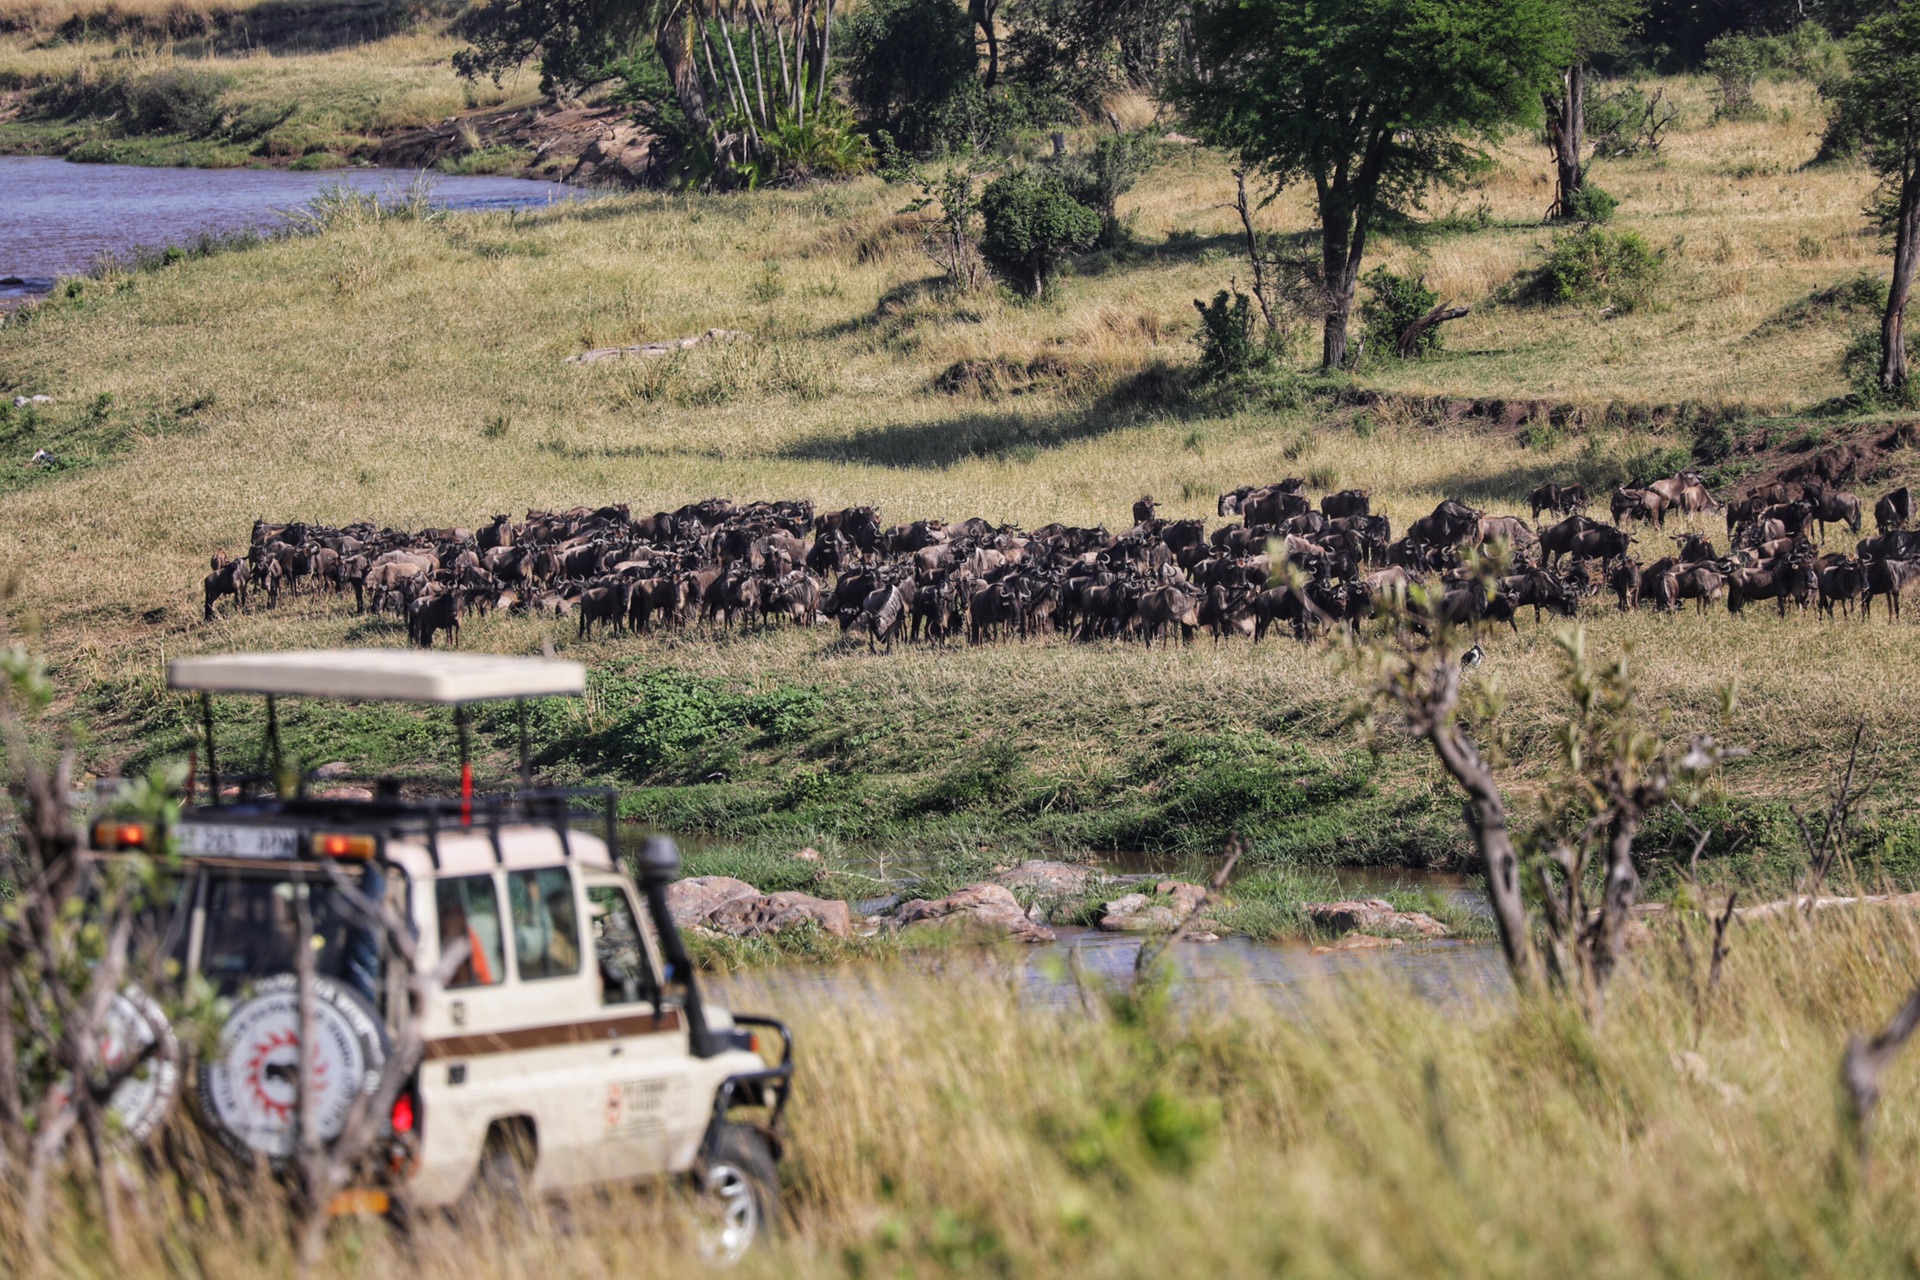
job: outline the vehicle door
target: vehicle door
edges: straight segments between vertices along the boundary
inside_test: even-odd
[[[690,1123],[706,1123],[705,1100],[693,1098],[687,1028],[679,1006],[662,1003],[659,965],[630,886],[619,875],[602,873],[587,876],[588,930],[595,955],[607,1035],[599,1049],[607,1071],[601,1090],[602,1112],[593,1162],[600,1180],[634,1180],[663,1171]]]
[[[608,1065],[607,1028],[602,1025],[598,973],[587,961],[583,929],[586,898],[570,866],[552,866],[505,872],[514,968],[514,998],[520,1021],[513,1040],[518,1050],[509,1056],[521,1082],[524,1112],[536,1119],[539,1162],[534,1181],[537,1188],[548,1191],[596,1181],[596,1157],[604,1126],[603,1113]]]
[[[479,1159],[489,1126],[496,1118],[532,1114],[526,1105],[526,1092],[508,1047],[519,1020],[509,982],[506,926],[499,880],[492,872],[438,878],[432,886],[439,957],[458,944],[466,955],[445,981],[444,1000],[448,1024],[428,1045],[423,1077],[444,1087],[427,1107],[423,1128],[424,1164],[434,1176],[455,1180],[441,1191],[447,1196],[456,1194]]]

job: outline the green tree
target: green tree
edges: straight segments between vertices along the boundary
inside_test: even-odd
[[[846,83],[848,95],[870,129],[888,132],[902,150],[918,155],[941,149],[953,141],[947,136],[954,107],[974,88],[976,56],[968,13],[951,0],[872,0],[858,8],[847,23]]]
[[[1564,7],[1555,0],[1235,0],[1198,0],[1194,16],[1194,71],[1177,86],[1176,97],[1205,140],[1234,152],[1245,169],[1266,175],[1277,189],[1296,181],[1312,181],[1318,204],[1324,308],[1323,367],[1339,368],[1347,359],[1348,325],[1367,239],[1381,214],[1415,209],[1433,183],[1462,180],[1490,163],[1480,144],[1514,123],[1539,121],[1542,96],[1575,58]]]
[[[1543,100],[1547,118],[1547,139],[1555,159],[1557,176],[1556,197],[1553,216],[1563,218],[1576,217],[1576,195],[1584,186],[1585,162],[1582,158],[1586,115],[1585,84],[1588,59],[1596,54],[1619,53],[1637,29],[1647,9],[1647,0],[1570,0],[1567,11],[1568,28],[1573,44],[1573,59],[1561,71],[1558,89],[1547,93]]]
[[[1893,273],[1883,316],[1879,384],[1885,394],[1906,394],[1908,367],[1904,318],[1913,283],[1920,232],[1920,0],[1905,1],[1861,24],[1850,42],[1851,73],[1836,91],[1837,109],[1852,135],[1861,139],[1864,158],[1881,176],[1882,184],[1870,211],[1893,234]]]
[[[985,228],[979,249],[990,267],[1027,296],[1038,296],[1044,291],[1062,257],[1071,250],[1089,245],[1100,233],[1100,217],[1072,198],[1058,177],[1021,170],[1006,175],[989,184],[982,193],[980,204]]]

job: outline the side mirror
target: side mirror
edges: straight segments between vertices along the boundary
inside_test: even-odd
[[[650,837],[643,842],[636,861],[640,879],[647,884],[665,884],[670,882],[680,873],[681,859],[675,842],[670,837]]]

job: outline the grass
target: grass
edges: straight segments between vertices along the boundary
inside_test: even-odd
[[[255,516],[469,525],[495,512],[621,501],[652,511],[713,493],[880,505],[884,516],[1123,524],[1133,497],[1152,491],[1167,516],[1210,516],[1219,490],[1293,473],[1323,488],[1365,484],[1400,527],[1447,495],[1510,512],[1541,479],[1578,475],[1600,485],[1688,455],[1700,411],[1779,452],[1815,426],[1828,444],[1885,428],[1834,416],[1839,357],[1858,316],[1806,300],[1885,266],[1859,212],[1870,178],[1848,165],[1804,170],[1820,129],[1807,86],[1765,85],[1766,122],[1708,127],[1700,84],[1670,82],[1689,115],[1660,158],[1603,164],[1599,177],[1624,203],[1613,224],[1669,249],[1670,271],[1650,303],[1622,316],[1505,301],[1504,287],[1540,261],[1554,234],[1536,223],[1545,169],[1517,140],[1475,200],[1489,210],[1385,241],[1379,261],[1476,305],[1433,360],[1370,369],[1362,386],[1283,380],[1277,392],[1193,404],[1174,393],[1193,359],[1191,303],[1237,274],[1221,158],[1177,145],[1124,203],[1140,243],[1080,262],[1050,299],[1028,304],[993,289],[954,299],[935,288],[901,192],[874,181],[734,197],[640,194],[537,212],[337,221],[322,233],[81,281],[0,328],[0,390],[54,400],[7,420],[0,529],[14,549],[18,607],[31,611],[88,730],[96,770],[184,746],[187,715],[158,688],[165,657],[187,651],[303,644],[400,644],[400,629],[313,596],[201,625],[197,582],[211,553],[239,549]],[[1424,757],[1389,737],[1368,745],[1347,716],[1351,688],[1328,650],[1280,644],[1154,649],[1045,643],[872,655],[827,631],[575,641],[569,623],[472,618],[467,647],[576,655],[611,677],[661,670],[747,695],[779,688],[813,691],[825,709],[807,729],[779,741],[727,726],[707,757],[612,762],[588,749],[606,722],[560,726],[547,767],[633,786],[632,816],[743,841],[939,848],[970,840],[1009,853],[1104,847],[1204,853],[1247,824],[1268,861],[1444,864],[1463,850],[1453,796]],[[1900,751],[1912,718],[1868,673],[1911,667],[1917,648],[1911,627],[1747,616],[1620,617],[1594,605],[1585,620],[1601,649],[1632,645],[1647,689],[1678,731],[1712,728],[1758,749],[1730,775],[1729,821],[1766,836],[1755,858],[1791,847],[1787,807],[1822,782],[1856,721],[1886,750],[1872,806],[1889,868],[1916,856],[1901,807],[1916,771]],[[1558,693],[1548,629],[1490,640],[1517,786],[1536,779]],[[715,326],[752,336],[659,361],[569,365],[582,348],[682,336]],[[1450,417],[1435,406],[1465,400],[1563,404],[1574,410],[1514,431]],[[995,751],[1016,761],[987,793],[937,796],[942,781]],[[994,380],[941,391],[942,373],[970,360],[1022,371],[1017,395]],[[1880,455],[1868,496],[1913,474],[1910,451]],[[371,729],[325,748],[404,757]],[[1290,194],[1264,215],[1276,227],[1302,226],[1305,206]],[[1717,726],[1720,689],[1740,690],[1733,722]],[[26,465],[49,440],[61,467]],[[1761,463],[1740,453],[1722,478]]]
[[[1666,931],[1627,965],[1598,1028],[1557,1007],[1515,1003],[1502,988],[1457,987],[1437,1002],[1415,996],[1398,970],[1360,957],[1338,977],[1217,1004],[1097,992],[1059,1007],[1023,996],[1022,966],[864,966],[838,1001],[795,1000],[796,986],[750,974],[722,984],[722,1001],[791,1018],[803,1061],[783,1179],[792,1218],[779,1245],[745,1264],[742,1276],[1186,1275],[1402,1276],[1407,1274],[1799,1277],[1905,1275],[1920,1241],[1909,1190],[1920,1171],[1920,1119],[1912,1054],[1890,1071],[1865,1170],[1836,1107],[1834,1074],[1848,1034],[1879,1026],[1907,991],[1920,932],[1908,913],[1834,913],[1808,926],[1791,921],[1736,926],[1723,985],[1705,994],[1697,940],[1691,953]],[[340,1278],[408,1271],[425,1279],[684,1275],[692,1260],[672,1195],[579,1201],[553,1227],[522,1230],[426,1219],[405,1243],[370,1225],[343,1225],[315,1275]],[[8,1242],[17,1275],[65,1277],[282,1274],[292,1269],[262,1198],[215,1230],[190,1225],[156,1195],[126,1262],[116,1264],[90,1222],[63,1204],[38,1266]]]

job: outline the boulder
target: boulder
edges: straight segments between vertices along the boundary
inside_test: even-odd
[[[1044,897],[1069,897],[1085,893],[1096,877],[1095,869],[1062,862],[1035,859],[1026,861],[995,876],[994,883],[1016,890],[1025,890]]]
[[[707,876],[682,879],[668,886],[666,893],[670,913],[677,927],[685,928],[701,924],[724,906],[745,899],[756,899],[762,896],[755,887],[741,880],[722,876]]]
[[[315,799],[342,801],[372,801],[375,795],[371,789],[358,786],[340,786],[320,790],[313,793]]]
[[[1324,903],[1305,903],[1302,908],[1313,923],[1323,929],[1338,933],[1358,931],[1400,937],[1430,939],[1450,936],[1450,930],[1441,922],[1422,912],[1400,912],[1385,900],[1375,898]]]
[[[792,854],[795,860],[818,864],[822,862],[822,856],[819,851],[811,847],[805,847]]]
[[[313,776],[318,779],[329,780],[353,776],[354,766],[342,761],[334,761],[322,765],[313,771]]]
[[[845,901],[822,899],[800,892],[784,891],[768,895],[735,898],[726,902],[707,916],[703,923],[707,928],[736,937],[757,937],[776,934],[790,927],[810,922],[833,936],[844,938],[852,935],[852,921],[849,906]]]
[[[1051,930],[1030,920],[1008,888],[1000,884],[983,883],[968,886],[940,900],[912,900],[900,907],[893,919],[899,929],[934,925],[951,926],[991,933],[1000,933],[1021,941],[1036,943],[1052,941],[1054,935]]]
[[[1204,886],[1171,880],[1157,882],[1152,893],[1135,892],[1105,904],[1100,929],[1112,932],[1168,932],[1178,927],[1206,898],[1208,891]]]

